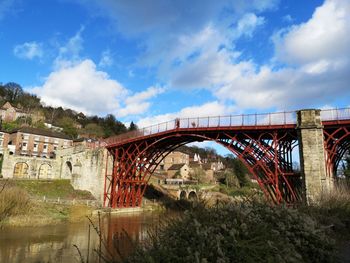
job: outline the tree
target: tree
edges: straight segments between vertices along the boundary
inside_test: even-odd
[[[103,128],[98,125],[99,124],[93,123],[88,123],[84,128],[82,132],[90,137],[100,138],[103,137],[104,133],[104,132]]]
[[[76,138],[77,136],[77,129],[76,129],[74,120],[68,117],[64,117],[58,120],[58,125],[63,128],[63,132],[72,138]]]
[[[342,165],[344,177],[345,177],[346,181],[350,182],[350,151],[348,151],[345,156],[344,159],[344,161]]]
[[[10,82],[4,85],[5,92],[5,95],[4,99],[7,101],[12,102],[10,103],[16,102],[19,97],[23,95],[23,91],[22,87],[18,84],[13,82]]]
[[[114,116],[115,115],[109,114],[104,118],[103,125],[105,136],[108,137],[113,135],[117,135],[119,134],[124,133],[128,130],[127,129],[124,124],[119,121],[116,120]]]
[[[234,155],[230,154],[229,154],[225,156],[225,166],[232,169],[234,174],[236,175],[239,181],[241,186],[245,186],[249,184],[249,180],[248,180],[247,176],[249,173],[248,169],[246,167],[239,159],[234,157]]]
[[[133,131],[138,129],[138,126],[132,121],[130,124],[129,129],[128,127],[128,131]]]

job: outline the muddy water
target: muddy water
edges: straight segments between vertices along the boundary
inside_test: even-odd
[[[62,262],[66,263],[73,262],[81,262],[79,254],[74,245],[78,247],[85,262],[89,256],[89,262],[98,262],[97,254],[93,249],[99,249],[100,243],[100,239],[93,228],[94,227],[90,227],[90,236],[88,222],[76,224],[65,224],[41,227],[7,227],[0,230],[0,263],[45,262]],[[158,224],[161,219],[169,214],[149,213],[140,213],[138,214],[129,214],[114,216],[105,216],[101,217],[101,226],[105,242],[105,246],[111,247],[112,246],[118,247],[119,254],[127,255],[133,250],[133,246],[130,240],[144,240],[147,236],[148,231],[154,226]],[[98,226],[98,219],[93,223]],[[118,253],[115,253],[114,257],[118,257]],[[104,246],[102,241],[102,250]]]

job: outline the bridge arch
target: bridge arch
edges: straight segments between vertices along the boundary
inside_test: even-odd
[[[198,198],[197,193],[194,191],[190,191],[188,195],[188,200],[191,201],[196,201]]]
[[[292,158],[292,151],[298,144],[295,129],[283,131],[272,129],[261,133],[252,132],[233,132],[229,130],[216,130],[211,132],[205,131],[178,132],[178,131],[153,138],[150,140],[142,140],[116,147],[109,148],[110,153],[114,156],[114,174],[109,180],[109,193],[105,193],[105,205],[114,207],[135,206],[139,205],[150,177],[157,166],[170,152],[183,145],[191,142],[200,141],[214,141],[225,147],[237,156],[247,167],[252,174],[267,197],[274,202],[293,202],[300,199],[301,183],[300,177],[293,171]]]
[[[179,199],[182,200],[186,200],[187,198],[187,192],[185,190],[181,190],[179,195]]]
[[[350,151],[350,127],[342,126],[344,127],[339,127],[335,128],[331,127],[324,129],[325,144],[326,156],[326,163],[327,175],[331,178],[336,179],[337,175],[337,171],[342,160],[345,154]]]

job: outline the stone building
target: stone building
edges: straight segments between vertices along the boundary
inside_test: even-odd
[[[20,117],[29,116],[28,114],[21,109],[15,107],[10,104],[12,103],[6,102],[0,109],[0,115],[2,120],[6,122],[10,122],[14,121],[18,118]]]
[[[177,151],[176,151],[169,153],[162,161],[157,168],[158,171],[168,171],[168,170],[172,165],[177,164],[184,164],[189,165],[189,156],[188,154]]]
[[[174,164],[167,169],[167,172],[168,178],[176,178],[186,180],[190,180],[190,175],[189,173],[190,169],[188,165],[184,163],[179,163],[181,164]]]

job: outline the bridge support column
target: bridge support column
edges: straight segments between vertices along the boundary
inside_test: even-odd
[[[318,196],[323,192],[329,191],[330,187],[330,178],[327,177],[326,168],[323,128],[320,116],[320,110],[314,109],[308,110],[301,110],[297,112],[297,124],[299,141],[300,163],[303,182],[303,191],[304,199],[308,205],[309,204],[317,201]]]

